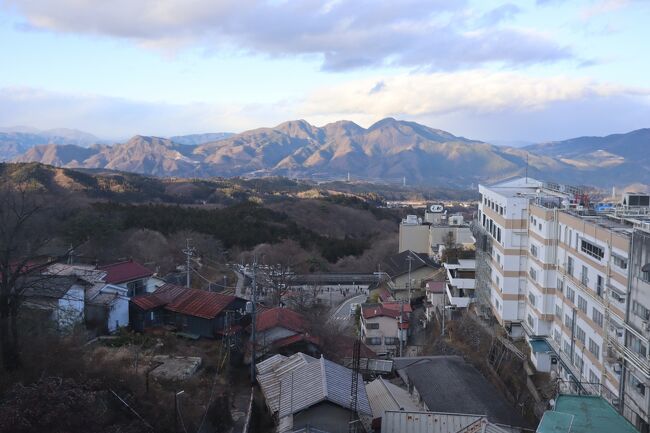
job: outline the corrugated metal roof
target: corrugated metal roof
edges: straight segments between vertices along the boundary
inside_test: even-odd
[[[281,390],[281,377],[294,369],[298,368],[311,362],[317,361],[317,359],[302,353],[298,353],[288,357],[281,355],[275,355],[268,359],[259,363],[256,365],[258,373],[257,380],[265,397],[267,405],[272,413],[277,412],[279,407],[279,397]]]
[[[137,296],[131,299],[131,302],[144,310],[148,310],[166,305],[177,299],[182,295],[187,293],[188,290],[193,290],[182,286],[167,283],[157,288],[153,293]]]
[[[153,272],[139,263],[130,260],[128,261],[120,262],[98,267],[98,269],[106,272],[105,279],[106,283],[115,284],[141,279],[153,275]]]
[[[232,302],[236,299],[236,297],[202,290],[186,288],[184,293],[179,296],[164,308],[170,311],[206,319],[213,319]]]
[[[393,384],[380,377],[375,380],[366,384],[366,390],[373,417],[378,418],[382,417],[385,411],[390,410],[395,410],[418,411],[422,409],[412,398],[408,391]]]
[[[386,411],[382,417],[381,428],[381,433],[456,433],[482,419],[482,415],[455,414],[418,411]]]
[[[279,415],[281,417],[293,414],[326,400],[346,408],[350,407],[350,394],[353,371],[321,357],[320,362],[313,362],[295,369],[281,377],[280,383],[281,389]],[[371,411],[361,375],[359,375],[360,384],[357,395],[357,407],[360,414],[370,415]]]

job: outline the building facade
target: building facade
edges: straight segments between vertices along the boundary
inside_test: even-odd
[[[572,187],[541,182],[531,179],[519,179],[489,187],[480,186],[481,200],[476,224],[490,239],[491,249],[483,260],[489,263],[489,284],[478,285],[490,292],[485,296],[496,319],[514,337],[525,337],[533,354],[531,361],[539,371],[553,371],[566,381],[588,393],[599,393],[615,406],[642,431],[647,431],[649,401],[645,391],[650,375],[648,355],[648,322],[650,318],[650,274],[642,270],[648,262],[648,225],[650,210],[647,206],[630,206],[627,194],[618,206],[607,207],[605,212],[596,212],[581,191]]]

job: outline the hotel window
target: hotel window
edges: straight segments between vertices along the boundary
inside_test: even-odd
[[[589,350],[596,358],[598,360],[600,359],[599,354],[600,356],[600,346],[594,341],[590,338],[589,339]]]
[[[601,275],[597,275],[596,290],[597,295],[600,297],[602,297],[603,292],[604,288],[604,281],[602,276]]]
[[[560,344],[561,336],[560,332],[558,330],[554,330],[554,339],[556,343]]]
[[[590,370],[589,373],[589,382],[596,385],[600,384],[600,381],[598,375],[592,370]]]
[[[633,301],[632,306],[632,310],[635,315],[643,319],[644,320],[650,320],[650,310],[641,304],[635,301]]]
[[[646,392],[645,386],[643,382],[642,382],[635,376],[631,374],[630,375],[630,384],[631,384],[633,389],[634,389],[640,394],[644,396],[645,396]]]
[[[555,316],[559,319],[561,320],[562,316],[562,307],[561,307],[557,305],[555,307]]]
[[[531,305],[535,306],[536,304],[536,296],[531,293],[529,293],[528,296],[529,301]]]
[[[565,315],[565,325],[568,329],[572,329],[573,327],[573,322],[570,316],[566,314]]]
[[[566,271],[569,275],[573,276],[574,264],[573,258],[570,256],[568,256],[567,259],[567,267]]]
[[[596,245],[593,244],[583,239],[581,241],[581,251],[590,256],[597,259],[597,260],[601,260],[604,256],[604,250]]]
[[[587,300],[580,296],[578,296],[578,300],[577,305],[580,310],[584,313],[587,313],[587,308],[588,308],[587,304]]]
[[[584,265],[582,265],[581,272],[581,283],[586,286],[588,285],[588,268]]]
[[[533,281],[537,281],[537,277],[536,270],[532,268],[529,269],[529,274],[531,278]]]
[[[370,329],[371,330],[375,329],[379,329],[379,323],[366,323],[366,329]]]
[[[583,374],[584,364],[584,363],[583,359],[579,357],[578,352],[574,353],[574,358],[573,363],[579,370],[581,375]]]
[[[534,329],[535,325],[534,326],[534,321],[533,317],[529,314],[528,315],[527,320],[530,327]]]
[[[575,292],[571,287],[567,286],[566,289],[566,298],[570,300],[573,303],[575,303]]]
[[[533,257],[537,257],[537,246],[535,244],[531,244],[530,249],[531,254]]]
[[[633,335],[630,335],[630,345],[629,345],[633,351],[645,357],[647,356],[647,347],[640,339]]]
[[[563,292],[564,287],[564,283],[561,279],[557,279],[557,288],[559,292]]]
[[[603,328],[603,322],[604,318],[603,313],[598,310],[594,307],[592,309],[592,319],[596,325],[597,325],[601,328]]]
[[[584,330],[578,326],[576,326],[576,338],[584,345],[586,341],[586,334]]]
[[[628,263],[627,259],[624,258],[615,254],[612,254],[612,260],[615,266],[619,268],[624,270],[627,269]]]
[[[565,340],[564,343],[563,347],[563,351],[568,354],[569,354],[571,350],[571,346],[569,342]]]

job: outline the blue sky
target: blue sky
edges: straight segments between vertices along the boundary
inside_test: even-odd
[[[76,0],[0,0],[0,55],[4,60],[0,73],[0,126],[25,125],[40,128],[67,127],[85,130],[107,139],[120,139],[136,134],[169,135],[200,132],[239,131],[301,117],[318,125],[341,119],[353,120],[365,127],[386,116],[416,121],[460,135],[492,141],[544,141],[582,135],[600,135],[650,126],[650,58],[646,44],[650,39],[650,2],[639,0],[530,0],[526,1],[414,0],[389,1],[371,0],[221,0],[114,0],[107,2]]]

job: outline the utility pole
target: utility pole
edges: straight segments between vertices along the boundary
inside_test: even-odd
[[[402,323],[403,325],[403,314],[404,310],[403,308],[403,304],[404,300],[400,301],[400,312],[398,328],[399,347],[399,354],[401,358],[403,355],[403,339],[402,337],[403,329]]]
[[[179,412],[178,401],[178,397],[184,393],[184,389],[180,391],[174,393],[174,403],[175,409],[174,407],[175,417],[175,422],[174,424],[175,432],[178,433],[179,429],[178,428],[178,418]]]
[[[408,296],[409,304],[411,301],[411,291],[412,287],[411,274],[412,265],[413,257],[411,256],[411,252],[410,249],[408,255],[407,259],[409,263],[408,274]]]
[[[253,264],[253,270],[252,293],[252,302],[251,317],[252,321],[251,334],[251,369],[250,373],[251,377],[251,383],[255,385],[255,374],[256,352],[256,313],[257,291],[256,279],[257,257],[255,257]]]
[[[191,271],[190,264],[191,258],[194,254],[195,251],[193,247],[190,246],[190,243],[191,239],[187,238],[186,241],[186,248],[182,250],[183,254],[187,255],[186,256],[186,287],[189,288],[191,287]]]

